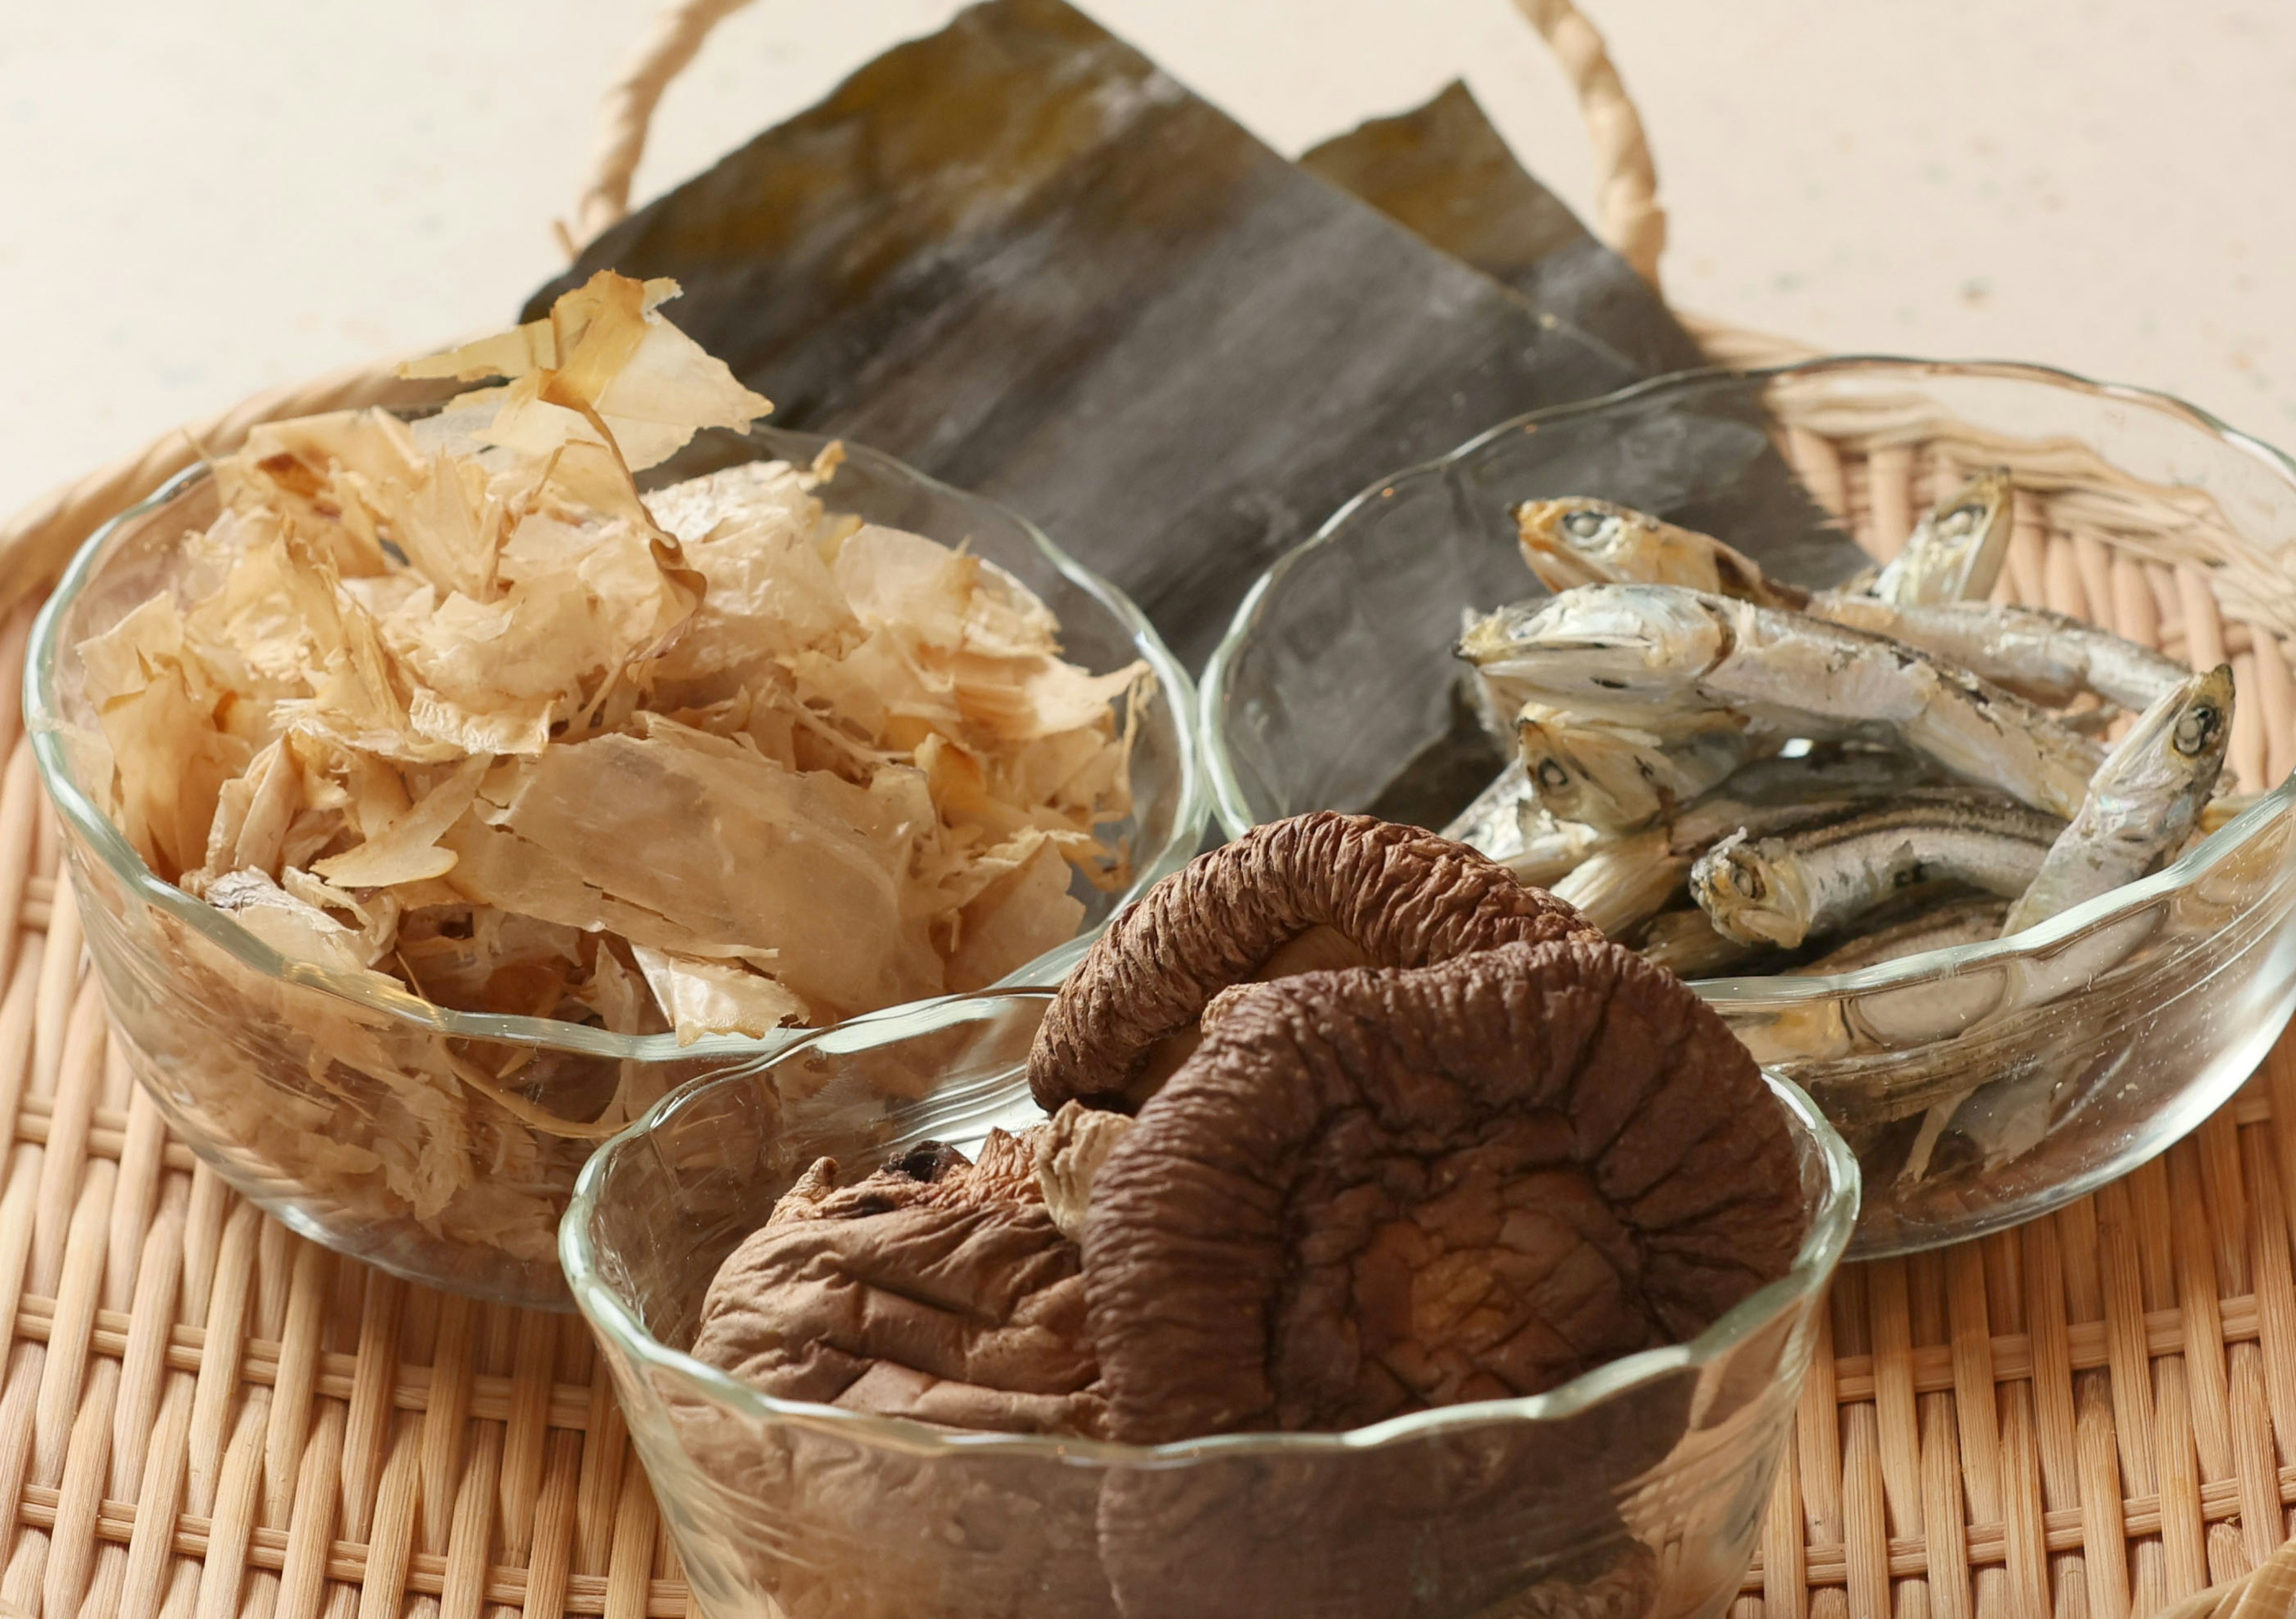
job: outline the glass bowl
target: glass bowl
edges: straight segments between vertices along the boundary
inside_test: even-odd
[[[635,1113],[692,1076],[755,1062],[807,1031],[765,1039],[620,1035],[557,1019],[466,1013],[279,953],[235,920],[155,877],[81,785],[96,737],[77,647],[155,591],[177,584],[181,536],[217,514],[204,467],[193,469],[90,539],[37,619],[31,642],[24,706],[41,776],[62,818],[65,855],[88,944],[123,1051],[175,1130],[232,1186],[311,1239],[411,1279],[507,1303],[564,1306],[554,1235],[584,1158]],[[1193,730],[1193,684],[1144,618],[1118,590],[1073,562],[1017,513],[936,482],[861,446],[821,492],[829,507],[954,544],[963,541],[1038,594],[1060,618],[1066,656],[1098,673],[1144,658],[1156,680],[1136,716],[1133,814],[1111,829],[1128,839],[1136,875],[1124,894],[1100,893],[1079,877],[1071,890],[1088,907],[1082,938],[1009,975],[1004,983],[1055,983],[1114,910],[1193,854],[1209,815]],[[810,462],[825,440],[765,429],[708,433],[644,481],[649,488],[747,460]],[[600,1114],[618,1088],[642,1100],[618,1117]]]
[[[1955,446],[1960,474],[2005,462],[2104,555],[2212,570],[2226,615],[2296,631],[2287,580],[2296,570],[2296,463],[2171,398],[2031,366],[1849,357],[1754,373],[1692,372],[1503,424],[1447,457],[1374,485],[1271,568],[1248,593],[1201,683],[1202,731],[1218,814],[1227,832],[1308,810],[1369,808],[1414,759],[1431,781],[1458,722],[1460,612],[1544,593],[1520,560],[1508,509],[1522,500],[1581,493],[1618,500],[1746,546],[1786,577],[1827,585],[1845,574],[1846,539],[1749,517],[1770,479],[1814,516],[1785,454],[1804,434],[1915,458],[1938,443]],[[2226,1100],[2270,1050],[2295,1003],[2296,786],[2284,781],[2173,866],[2002,941],[1923,953],[1841,976],[1710,979],[1697,985],[1763,1061],[1802,1084],[1860,1153],[1865,1209],[1852,1257],[1917,1250],[2011,1225],[2071,1199],[2167,1148]],[[1904,1173],[1921,1116],[1990,1082],[2000,1106],[2023,1108],[2022,1152],[1989,1165],[1973,1156],[1915,1179]],[[1491,772],[1452,770],[1444,801],[1404,814],[1438,826]],[[1824,446],[1800,464],[1841,467]]]
[[[684,1353],[715,1270],[816,1155],[866,1163],[930,1138],[972,1149],[993,1125],[1017,1130],[1042,1118],[1023,1080],[1026,1055],[1050,993],[1021,990],[915,1004],[813,1034],[753,1069],[685,1086],[591,1158],[561,1231],[562,1257],[578,1304],[594,1329],[701,1612],[715,1619],[1010,1619],[1151,1614],[1318,1619],[1558,1613],[1721,1614],[1740,1590],[1808,1366],[1825,1288],[1854,1224],[1857,1178],[1848,1148],[1793,1084],[1770,1079],[1797,1144],[1809,1226],[1794,1267],[1690,1342],[1616,1361],[1539,1397],[1446,1408],[1339,1435],[1235,1435],[1156,1447],[949,1430],[764,1395]],[[893,1132],[850,1141],[808,1108],[823,1096],[873,1094],[925,1081]]]

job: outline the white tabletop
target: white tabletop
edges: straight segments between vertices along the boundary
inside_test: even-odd
[[[1680,306],[1841,348],[2030,358],[2178,392],[2265,437],[2296,445],[2296,336],[2284,317],[2296,256],[2296,8],[2284,0],[1586,0],[1646,117],[1673,225],[1666,290]],[[0,508],[266,385],[502,323],[562,261],[549,231],[586,172],[595,98],[651,14],[634,0],[0,0]],[[1589,212],[1587,147],[1561,75],[1505,0],[1086,0],[1086,8],[1286,152],[1464,75],[1536,173]],[[765,1],[727,24],[666,105],[639,186],[649,196],[816,96],[878,49],[946,20],[947,0],[841,0],[800,8]]]

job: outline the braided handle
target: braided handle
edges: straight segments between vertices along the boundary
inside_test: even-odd
[[[137,452],[53,492],[0,525],[0,616],[46,588],[80,544],[101,524],[203,456],[236,450],[251,427],[266,421],[422,397],[396,377],[394,361],[350,368],[256,395],[213,418],[178,429]],[[1569,0],[1513,0],[1560,59],[1580,100],[1599,171],[1596,230],[1655,288],[1666,217],[1657,200],[1654,169],[1642,124],[1598,34]],[[668,86],[689,65],[711,30],[748,0],[672,0],[605,99],[592,177],[579,196],[573,225],[557,227],[569,255],[627,214],[632,178],[642,158],[652,117]]]
[[[171,478],[202,459],[239,448],[251,429],[263,422],[367,405],[418,404],[439,397],[438,384],[412,384],[395,374],[399,359],[361,364],[253,395],[218,414],[179,427],[148,445],[51,492],[0,525],[0,619],[25,601],[45,593],[86,539],[111,517],[143,500]]]
[[[1512,0],[1518,11],[1538,30],[1564,68],[1580,102],[1598,170],[1596,232],[1655,288],[1666,235],[1666,217],[1658,201],[1654,168],[1641,119],[1596,30],[1569,0]],[[570,252],[624,217],[635,173],[644,155],[652,116],[666,88],[692,61],[712,29],[750,0],[673,0],[605,99],[592,178],[580,194],[573,230],[560,229]]]

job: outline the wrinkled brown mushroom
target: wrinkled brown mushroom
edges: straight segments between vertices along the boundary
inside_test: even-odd
[[[996,1132],[976,1165],[939,1143],[924,1143],[853,1186],[836,1189],[833,1162],[817,1163],[719,1269],[704,1302],[693,1355],[768,1394],[958,1427],[1004,1432],[1096,1435],[1104,1430],[1095,1356],[1086,1333],[1078,1248],[1062,1235],[1040,1198],[1033,1143]]]
[[[768,1222],[722,1265],[706,1299],[693,1354],[766,1394],[964,1429],[1083,1435],[1104,1433],[1104,1411],[1084,1321],[1078,1249],[1056,1230],[1038,1192],[1034,1130],[1021,1138],[993,1132],[975,1163],[941,1143],[922,1142],[851,1186],[839,1188],[834,1161],[818,1160],[777,1203]],[[804,1547],[752,1555],[751,1571],[789,1619],[900,1619],[956,1609],[1016,1619],[1111,1619],[1114,1613],[1092,1526],[1100,1480],[1090,1472],[1014,1468],[993,1455],[929,1455],[867,1443],[803,1423],[756,1426],[711,1402],[673,1396],[672,1415],[686,1449],[726,1487],[725,1532],[738,1549]]]
[[[1576,939],[1474,953],[1417,971],[1346,970],[1267,984],[1228,1002],[1192,1060],[1143,1109],[1096,1176],[1085,1246],[1086,1288],[1115,1438],[1152,1443],[1223,1432],[1350,1428],[1424,1407],[1543,1392],[1604,1361],[1692,1335],[1792,1262],[1805,1221],[1796,1157],[1782,1116],[1743,1047],[1679,980],[1610,943]],[[1111,1476],[1100,1500],[1101,1553],[1120,1609],[1226,1619],[1286,1611],[1413,1619],[1481,1615],[1630,1619],[1654,1599],[1653,1562],[1619,1517],[1618,1504],[1685,1432],[1697,1373],[1677,1368],[1620,1399],[1532,1428],[1503,1419],[1300,1465],[1250,1454],[1179,1472]],[[1487,1552],[1526,1542],[1574,1548],[1543,1568]]]
[[[1157,885],[1096,940],[1049,1009],[1030,1054],[1028,1074],[1036,1100],[1050,1112],[1071,1099],[1124,1111],[1136,1110],[1193,1051],[1200,1017],[1215,996],[1231,985],[1348,966],[1418,968],[1500,944],[1599,936],[1568,904],[1520,884],[1505,868],[1466,846],[1417,829],[1360,816],[1320,812],[1265,825],[1198,859]]]
[[[1086,1290],[1116,1439],[1145,1444],[1242,1430],[1343,1430],[1431,1406],[1541,1393],[1605,1361],[1690,1337],[1792,1263],[1805,1220],[1797,1160],[1784,1120],[1743,1045],[1681,981],[1608,941],[1579,939],[1480,952],[1413,972],[1349,969],[1274,983],[1235,1001],[1186,1066],[1146,1106],[1098,1173],[1084,1247]]]

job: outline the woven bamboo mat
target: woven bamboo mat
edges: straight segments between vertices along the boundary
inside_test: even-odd
[[[112,1051],[19,718],[24,615],[1,627],[0,925],[0,1116],[12,1130],[0,1174],[0,1314],[10,1329],[0,1386],[0,1614],[181,1619],[463,1619],[479,1615],[682,1615],[688,1592],[579,1322],[466,1303],[398,1282],[306,1243],[232,1196],[173,1139]],[[2285,1042],[2233,1102],[2164,1158],[2055,1215],[1970,1246],[1845,1271],[1737,1619],[2152,1615],[2174,1599],[2257,1568],[2288,1538],[2296,1489],[2296,1043]],[[2199,662],[2230,657],[2241,684],[2232,761],[2251,787],[2296,767],[2296,683],[2282,642],[2222,616],[2200,570],[2116,550],[2112,536],[2023,497],[2005,593],[2096,618]],[[0,526],[0,605],[21,601],[94,527],[209,446],[234,446],[250,421],[392,397],[389,368],[364,367],[266,395],[85,478]],[[1638,119],[1595,32],[1566,0],[1514,0],[1562,59],[1586,112],[1597,159],[1602,233],[1653,283],[1665,226]],[[1915,441],[1857,446],[1800,428],[1786,446],[1807,479],[1877,556],[1892,552],[1954,466],[1952,447]],[[654,104],[735,0],[676,0],[608,97],[598,159],[568,247],[621,217]],[[1697,322],[1710,355],[1740,364],[1795,357],[1800,347]],[[2296,1556],[2282,1554],[2238,1610],[2243,1619],[2288,1613]]]
[[[2289,1038],[2220,1112],[2163,1157],[2054,1214],[1970,1245],[1846,1268],[1833,1291],[1829,1340],[1821,1344],[1738,1619],[1814,1616],[2139,1615],[2257,1568],[2290,1537],[2296,1483],[2296,1038]],[[2283,780],[2296,765],[2296,686],[2287,647],[2272,633],[2227,617],[2201,568],[2150,560],[2125,542],[2144,524],[2136,499],[2114,510],[2091,488],[2040,497],[2021,478],[2013,548],[1999,595],[2093,619],[2197,663],[2233,662],[2241,693],[2228,764],[2250,789]],[[1819,433],[1801,423],[1784,445],[1806,480],[1875,557],[1893,555],[1919,512],[1978,465],[2015,454],[1898,429],[1868,441]]]
[[[477,1304],[403,1284],[307,1243],[237,1199],[173,1139],[114,1052],[20,720],[17,686],[28,621],[20,611],[0,633],[0,913],[17,917],[0,943],[0,1112],[13,1126],[0,1186],[0,1317],[12,1324],[0,1392],[0,1493],[11,1528],[0,1585],[5,1612],[177,1619],[471,1619],[479,1615],[680,1615],[688,1593],[579,1321]],[[2256,1567],[2289,1536],[2296,1478],[2296,1043],[2285,1043],[2234,1101],[2165,1157],[2057,1214],[1974,1245],[1845,1271],[1739,1616],[2135,1615]],[[2296,686],[2277,639],[2221,617],[2202,576],[2114,551],[2028,502],[2009,571],[2012,593],[2095,617],[2194,658],[2233,655],[2253,720],[2234,733],[2234,761],[2251,786],[2286,773],[2296,752]],[[1947,445],[1856,450],[1803,431],[1790,445],[1804,473],[1877,555],[1960,468]]]

